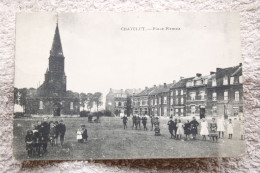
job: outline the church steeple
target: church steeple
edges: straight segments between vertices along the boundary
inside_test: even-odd
[[[51,56],[63,56],[63,52],[62,47],[60,36],[59,30],[58,19],[57,21],[55,33],[53,40],[52,47],[50,53]]]

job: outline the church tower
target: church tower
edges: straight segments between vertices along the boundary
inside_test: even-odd
[[[43,94],[46,94],[56,96],[60,96],[66,92],[66,77],[64,67],[64,62],[65,58],[63,54],[62,46],[61,41],[58,22],[57,23],[54,36],[49,58],[49,67],[46,72],[45,75],[45,80],[42,86],[40,86],[40,89],[44,90]]]

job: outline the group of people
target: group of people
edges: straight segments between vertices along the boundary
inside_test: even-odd
[[[201,119],[200,123],[199,123],[194,116],[191,121],[187,119],[185,123],[184,120],[178,119],[173,120],[173,117],[170,117],[170,119],[167,124],[171,139],[182,140],[196,140],[197,135],[199,134],[202,136],[202,140],[207,140],[207,137],[213,141],[217,143],[219,138],[224,138],[224,134],[225,130],[228,135],[228,139],[232,139],[233,133],[233,124],[232,119],[229,119],[227,123],[225,129],[225,122],[224,117],[218,118],[217,120],[213,117],[209,123],[205,118]],[[145,130],[147,130],[147,116],[143,115],[133,115],[132,120],[133,123],[132,128],[138,129],[142,129],[140,125],[142,121],[144,131]],[[154,130],[155,134],[155,136],[157,136],[161,135],[160,132],[160,124],[159,117],[151,116],[151,130]],[[127,125],[128,117],[125,115],[123,118],[122,116],[124,129],[126,129]],[[244,129],[244,124],[242,121],[241,126],[241,139],[244,139],[244,133],[243,135]],[[200,132],[198,133],[199,128],[197,127],[200,127]]]
[[[60,138],[60,144],[62,147],[64,143],[64,139],[66,131],[66,127],[62,119],[58,122],[59,121],[52,121],[48,122],[48,118],[46,117],[41,121],[37,121],[37,124],[33,124],[31,129],[28,129],[25,138],[26,148],[28,156],[29,157],[33,157],[35,156],[40,157],[47,153],[47,150],[48,142],[50,142],[51,146],[58,145],[58,138]]]

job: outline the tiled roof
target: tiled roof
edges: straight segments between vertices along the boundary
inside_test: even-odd
[[[216,78],[223,78],[225,76],[234,76],[239,74],[239,72],[240,72],[242,76],[242,67],[240,66],[233,66],[235,67],[223,68],[217,68],[216,74]],[[241,70],[241,71],[239,70],[240,68]]]
[[[189,80],[191,80],[195,77],[192,77],[188,78],[184,78],[180,80],[175,84],[171,87],[173,88],[181,88],[186,86],[186,82]]]

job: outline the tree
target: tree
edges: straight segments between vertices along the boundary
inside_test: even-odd
[[[80,106],[84,107],[83,108],[83,112],[84,111],[85,105],[87,101],[87,95],[84,93],[80,93]]]
[[[23,113],[25,111],[26,103],[26,101],[28,89],[24,88],[20,89],[19,90],[19,94],[20,96],[19,101],[19,105],[22,106],[23,110]]]
[[[93,101],[95,104],[97,108],[97,112],[100,105],[101,106],[103,104],[102,99],[102,93],[101,92],[98,92],[94,93],[93,97]]]
[[[127,116],[130,116],[132,112],[132,104],[131,106],[132,102],[131,97],[129,96],[127,97],[126,106],[126,112]]]
[[[93,94],[91,93],[87,93],[86,96],[87,102],[86,100],[87,104],[87,108],[89,109],[90,112],[93,107]]]
[[[116,109],[114,112],[114,113],[117,117],[120,113],[120,111]]]

